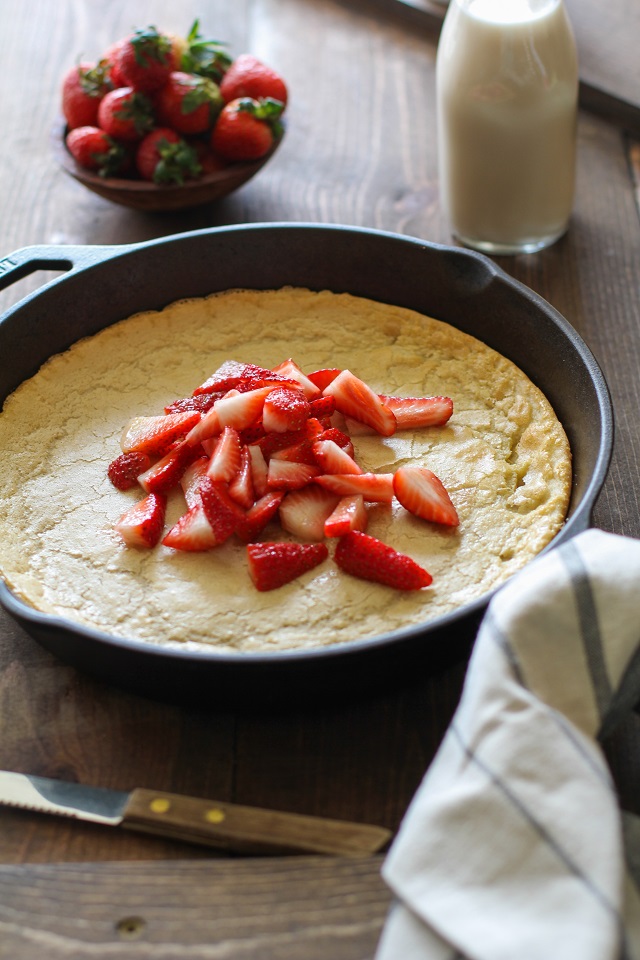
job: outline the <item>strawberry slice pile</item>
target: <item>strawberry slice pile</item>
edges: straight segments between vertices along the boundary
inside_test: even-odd
[[[138,485],[146,495],[119,519],[114,528],[127,546],[148,549],[160,543],[177,551],[198,552],[213,549],[234,537],[247,545],[248,571],[258,591],[275,589],[325,561],[329,554],[325,540],[338,540],[333,559],[348,574],[404,590],[418,590],[432,583],[430,574],[407,556],[367,534],[368,504],[398,502],[410,513],[428,522],[454,527],[459,523],[457,512],[441,480],[426,467],[401,466],[393,473],[366,473],[356,461],[353,442],[343,425],[351,424],[356,432],[373,432],[385,438],[404,428],[443,426],[452,415],[453,403],[448,397],[394,397],[380,395],[348,369],[325,368],[307,374],[290,358],[272,369],[229,359],[190,396],[169,403],[161,415],[135,417],[124,429],[121,440],[122,453],[109,464],[107,472],[112,484],[122,491]],[[180,489],[187,507],[176,523],[165,531],[167,498],[174,489]],[[261,541],[265,528],[274,518],[296,542]]]

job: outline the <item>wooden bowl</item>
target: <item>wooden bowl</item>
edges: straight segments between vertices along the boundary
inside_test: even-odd
[[[112,202],[146,212],[155,212],[179,210],[206,204],[219,200],[236,190],[258,173],[274,154],[282,141],[282,135],[274,144],[268,154],[256,161],[233,163],[224,169],[178,185],[159,185],[146,181],[131,178],[103,177],[78,165],[67,149],[65,141],[67,129],[64,119],[59,117],[51,130],[51,142],[56,159],[65,172],[93,192]]]

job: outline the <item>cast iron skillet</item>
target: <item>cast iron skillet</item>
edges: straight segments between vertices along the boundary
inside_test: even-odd
[[[203,230],[130,246],[31,247],[20,250],[0,261],[0,289],[39,269],[68,271],[7,311],[0,320],[0,402],[47,359],[78,340],[136,312],[161,308],[173,301],[237,287],[260,289],[291,285],[350,293],[418,310],[448,322],[479,338],[515,362],[547,394],[567,432],[574,456],[574,485],[568,522],[550,546],[554,546],[588,527],[593,506],[607,472],[613,444],[613,415],[607,386],[591,353],[571,325],[535,293],[510,278],[489,259],[473,252],[367,229],[309,224],[255,224]],[[260,655],[168,650],[118,638],[30,609],[0,583],[0,602],[33,638],[62,659],[106,681],[147,696],[210,707],[269,708],[357,695],[420,673],[468,652],[490,594],[435,621],[336,647]]]

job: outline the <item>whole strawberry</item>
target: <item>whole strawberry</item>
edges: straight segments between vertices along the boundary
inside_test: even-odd
[[[283,132],[280,119],[283,109],[282,103],[268,98],[260,101],[249,98],[241,98],[230,102],[223,108],[214,127],[211,139],[211,145],[215,152],[229,161],[244,161],[258,159],[266,155]]]
[[[66,137],[66,144],[71,154],[79,165],[89,170],[96,171],[102,176],[114,176],[124,171],[129,163],[129,157],[123,145],[116,142],[103,130],[93,126],[84,126],[73,129]]]
[[[173,71],[157,95],[156,106],[159,118],[162,123],[183,134],[198,134],[207,131],[213,124],[223,105],[219,87],[212,80],[180,71]]]
[[[136,155],[136,166],[141,178],[160,184],[167,184],[171,183],[182,184],[187,180],[199,176],[201,172],[201,166],[197,158],[196,151],[173,129],[160,127],[146,135],[139,144]]]
[[[197,138],[193,138],[190,142],[194,149],[201,168],[202,176],[218,173],[228,168],[228,162],[214,152],[209,144]]]
[[[109,46],[102,56],[101,61],[104,65],[112,88],[116,88],[126,86],[127,84],[118,67],[118,63],[122,49],[129,43],[129,37],[124,37]]]
[[[170,37],[157,31],[155,27],[151,26],[137,31],[117,50],[115,61],[118,73],[128,86],[147,93],[153,92],[163,86],[174,66],[172,52],[172,42]]]
[[[70,69],[63,79],[62,92],[62,110],[70,130],[82,126],[97,126],[98,107],[105,94],[111,89],[109,81],[107,65],[102,61],[97,64],[82,62]]]
[[[171,72],[182,70],[182,62],[187,43],[185,38],[175,33],[168,32],[164,34],[170,42],[169,57]]]
[[[203,37],[199,28],[199,20],[195,20],[187,36],[179,43],[174,43],[174,51],[179,51],[179,58],[174,69],[203,76],[219,83],[231,64],[232,59],[224,48],[225,44],[220,41]]]
[[[116,140],[133,141],[139,140],[154,127],[154,117],[151,102],[147,96],[135,90],[131,87],[123,87],[107,93],[99,104],[98,115],[98,125]]]
[[[251,54],[242,54],[234,60],[222,79],[220,87],[225,104],[239,98],[248,97],[257,100],[269,98],[277,100],[286,106],[287,101],[287,88],[283,80],[275,71]]]

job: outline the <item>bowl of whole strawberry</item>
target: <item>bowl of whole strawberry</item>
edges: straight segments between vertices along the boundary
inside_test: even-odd
[[[152,26],[139,29],[113,43],[96,61],[81,61],[68,70],[62,82],[62,113],[52,128],[52,147],[63,170],[96,194],[116,203],[144,211],[177,210],[212,202],[236,190],[256,174],[274,154],[284,137],[283,115],[289,98],[286,84],[275,71],[248,52],[232,59],[224,43],[203,37],[197,20],[185,37],[165,33]]]

